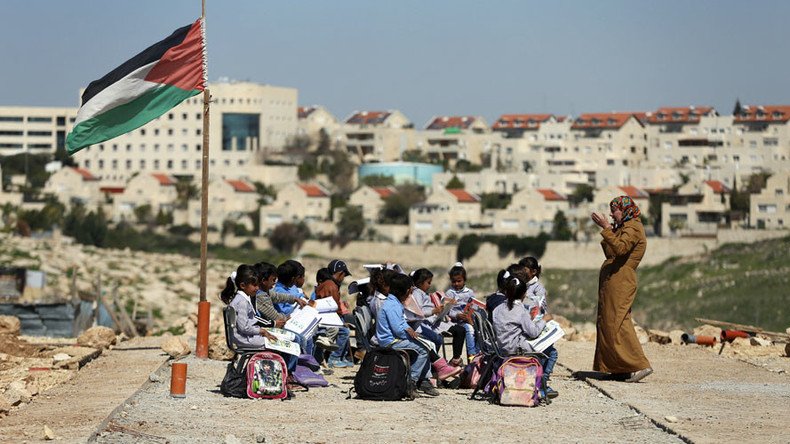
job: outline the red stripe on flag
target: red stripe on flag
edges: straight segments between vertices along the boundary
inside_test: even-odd
[[[171,85],[186,90],[205,90],[203,70],[204,66],[203,35],[201,29],[200,18],[192,26],[181,44],[173,47],[168,50],[146,76],[146,81]]]

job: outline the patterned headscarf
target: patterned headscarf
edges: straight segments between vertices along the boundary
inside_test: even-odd
[[[618,209],[623,213],[622,223],[634,219],[639,219],[641,214],[640,210],[634,201],[628,196],[620,196],[613,199],[610,203],[610,208],[613,212]]]

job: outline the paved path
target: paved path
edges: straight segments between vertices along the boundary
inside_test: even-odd
[[[790,377],[786,374],[774,373],[746,363],[712,353],[694,346],[663,346],[652,343],[645,345],[645,351],[656,373],[636,384],[588,379],[586,380],[613,398],[632,406],[652,420],[691,441],[701,443],[732,442],[790,443]],[[586,371],[591,369],[594,352],[594,343],[562,342],[558,348],[562,365],[573,371]],[[666,416],[677,417],[677,422],[667,421]]]
[[[47,424],[63,442],[85,442],[114,409],[132,395],[147,381],[149,374],[158,368],[168,357],[159,348],[160,338],[136,338],[122,343],[111,351],[106,351],[97,359],[89,363],[71,380],[63,384],[36,396],[31,403],[0,420],[0,443],[36,442],[43,439],[43,427]]]

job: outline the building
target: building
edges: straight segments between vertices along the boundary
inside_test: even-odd
[[[310,228],[313,233],[326,231],[327,227],[321,222],[328,222],[331,204],[330,194],[324,187],[318,184],[294,183],[280,190],[274,202],[260,207],[260,229],[263,236],[280,224],[285,222],[296,223],[303,222]]]
[[[74,167],[65,167],[52,174],[48,179],[43,190],[44,194],[52,195],[62,203],[68,207],[75,204],[81,204],[89,208],[97,208],[103,201],[103,197],[101,192],[99,179],[89,171],[87,169]]]
[[[671,197],[670,202],[662,202],[661,236],[714,236],[720,227],[727,224],[726,216],[730,209],[730,189],[723,182],[716,180],[708,180],[701,182],[690,182],[680,187],[675,195]]]
[[[440,239],[445,239],[449,236],[455,236],[459,237],[466,233],[481,229],[481,206],[479,196],[461,189],[437,189],[427,198],[426,202],[413,206],[409,212],[409,239],[411,243],[422,244]]]
[[[355,206],[359,206],[362,210],[363,215],[366,224],[370,225],[378,222],[380,218],[380,212],[384,205],[386,198],[398,192],[394,187],[374,187],[363,185],[351,194],[348,201],[348,205]]]
[[[331,145],[333,147],[338,140],[342,140],[339,121],[336,117],[323,107],[318,105],[304,106],[298,108],[297,135],[309,138],[312,147],[317,148],[320,141],[320,135],[322,131],[326,134]]]
[[[297,89],[245,82],[221,82],[208,85],[211,93],[209,155],[212,173],[220,175],[232,175],[246,165],[260,164],[269,152],[278,151],[297,133]],[[74,159],[81,167],[91,170],[103,183],[122,186],[135,173],[159,172],[179,176],[199,176],[201,169],[203,114],[202,96],[195,96],[186,100],[162,116],[136,130],[103,143],[86,148],[75,154]]]
[[[26,152],[30,154],[50,154],[59,149],[65,150],[65,142],[67,134],[71,129],[76,118],[77,108],[67,107],[40,107],[2,106],[0,110],[0,156],[7,156]]]
[[[625,168],[632,168],[640,166],[642,162],[647,160],[647,137],[643,121],[645,117],[644,113],[611,112],[613,113],[591,113],[583,114],[574,120],[570,128],[570,133],[566,145],[549,164],[564,169],[588,174],[591,184],[595,183],[596,171],[607,166],[617,166]]]
[[[433,188],[445,188],[451,179],[456,176],[463,183],[466,190],[479,195],[492,193],[503,194],[514,194],[525,188],[550,188],[569,195],[578,185],[587,183],[587,176],[581,173],[555,173],[544,171],[531,173],[519,172],[500,172],[493,169],[485,169],[478,172],[455,173],[451,172],[444,172],[435,174],[433,180]]]
[[[412,122],[399,111],[395,110],[387,111],[355,111],[344,122],[341,139],[347,151],[351,154],[354,161],[359,163],[376,162],[391,162],[401,160],[402,153],[413,146],[414,132]]]
[[[424,163],[406,162],[386,162],[384,163],[371,163],[360,165],[358,169],[358,173],[359,181],[368,176],[379,176],[392,177],[396,184],[412,183],[431,188],[434,175],[443,172],[444,168],[440,165]]]
[[[135,220],[135,209],[146,205],[150,206],[152,216],[160,212],[169,213],[173,211],[177,203],[176,179],[164,173],[145,173],[137,175],[130,179],[120,193],[113,197],[113,216],[116,221],[123,220]]]
[[[666,167],[677,167],[685,165],[701,166],[717,161],[717,151],[729,145],[729,137],[732,127],[732,116],[720,116],[715,109],[709,106],[690,106],[688,107],[663,107],[653,112],[648,113],[645,121],[648,140],[648,160],[654,165]]]
[[[246,230],[252,231],[254,227],[253,218],[259,207],[259,197],[254,185],[244,180],[232,179],[225,179],[217,177],[209,182],[207,225],[221,230],[227,221],[244,226]],[[188,202],[186,224],[199,229],[201,222],[201,199],[193,199]]]
[[[513,195],[511,202],[504,210],[491,209],[485,210],[484,223],[490,226],[493,233],[502,235],[513,234],[520,236],[535,236],[543,232],[549,233],[552,229],[554,217],[558,211],[563,211],[567,216],[570,206],[566,196],[550,188],[526,188]]]
[[[740,170],[745,174],[767,170],[775,172],[786,171],[790,168],[790,106],[784,105],[749,105],[741,107],[741,111],[733,115],[732,126],[732,142],[730,146],[723,150],[721,162],[725,163],[730,162],[737,164]]]
[[[750,212],[750,219],[752,227],[760,229],[787,229],[790,224],[790,172],[786,170],[773,174],[767,181],[766,186],[760,193],[751,195]]]
[[[423,153],[433,162],[445,162],[449,165],[453,165],[460,160],[465,160],[473,164],[480,165],[487,163],[486,159],[490,152],[494,138],[499,138],[498,134],[492,134],[484,118],[477,116],[434,116],[426,125],[424,129],[415,134],[415,145],[417,150]]]

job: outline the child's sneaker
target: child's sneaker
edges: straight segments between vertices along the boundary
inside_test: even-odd
[[[353,364],[350,364],[345,361],[341,359],[337,359],[331,358],[327,361],[329,367],[332,368],[345,368],[353,366]]]
[[[339,348],[337,344],[331,341],[331,340],[324,336],[320,336],[316,339],[315,343],[320,347],[326,350],[333,351],[338,349]]]
[[[433,386],[429,380],[423,380],[421,384],[419,385],[418,390],[423,393],[429,396],[434,397],[439,396],[439,391]]]

